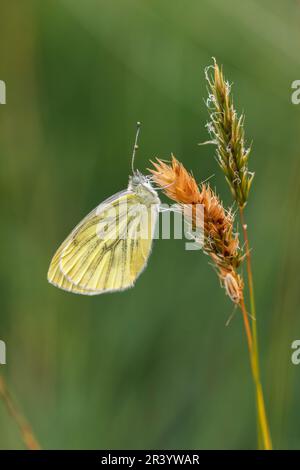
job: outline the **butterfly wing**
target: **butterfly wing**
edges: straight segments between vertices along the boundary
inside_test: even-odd
[[[56,252],[51,262],[48,274],[48,279],[52,284],[65,290],[80,294],[93,295],[105,292],[123,290],[133,286],[135,281],[146,265],[151,249],[154,230],[158,212],[158,205],[154,204],[150,206],[140,204],[139,200],[134,192],[127,190],[113,196],[93,210],[71,233]]]

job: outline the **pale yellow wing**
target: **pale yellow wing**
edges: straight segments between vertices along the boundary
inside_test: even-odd
[[[124,191],[104,202],[89,214],[73,231],[56,252],[50,265],[48,276],[49,282],[65,290],[80,294],[93,295],[105,292],[125,289],[133,286],[134,282],[145,266],[151,250],[153,234],[158,211],[158,207],[154,205],[148,207],[140,204],[136,195],[130,191]]]

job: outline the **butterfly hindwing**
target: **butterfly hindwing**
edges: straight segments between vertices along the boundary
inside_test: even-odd
[[[71,233],[56,252],[50,265],[48,276],[49,281],[58,287],[79,294],[93,295],[105,292],[125,289],[131,287],[146,265],[151,249],[153,235],[158,209],[156,205],[148,205],[140,204],[138,197],[134,192],[127,190],[113,196],[93,210]]]

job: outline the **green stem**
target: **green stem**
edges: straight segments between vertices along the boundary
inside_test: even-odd
[[[258,439],[259,447],[268,450],[272,450],[272,444],[266,412],[263,391],[260,378],[259,356],[258,347],[257,331],[256,312],[254,289],[254,285],[252,271],[249,240],[247,229],[247,225],[245,224],[243,208],[240,207],[240,216],[242,227],[245,244],[247,265],[247,274],[249,291],[251,314],[252,319],[251,324],[251,328],[253,343],[252,352],[250,353],[251,359],[252,374],[256,390],[257,418],[258,422]]]

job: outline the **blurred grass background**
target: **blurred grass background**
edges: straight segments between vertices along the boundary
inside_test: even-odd
[[[204,69],[214,55],[234,86],[235,104],[246,113],[246,133],[253,146],[250,167],[256,174],[247,214],[253,254],[263,381],[275,448],[300,449],[299,408],[300,370],[290,362],[291,342],[300,336],[299,243],[299,174],[300,168],[299,139],[300,107],[291,104],[291,82],[300,78],[299,31],[300,8],[297,0],[264,0],[210,0],[168,3],[162,0],[58,0],[0,2],[0,78],[7,84],[7,104],[0,107],[1,268],[0,273],[1,316],[0,337],[7,343],[7,365],[0,368],[44,448],[188,448],[256,448],[254,397],[241,318],[238,313],[227,329],[224,324],[232,312],[232,305],[219,287],[217,278],[202,253],[185,252],[183,241],[156,240],[149,264],[133,291],[90,298],[68,294],[49,285],[46,280],[47,267],[56,248],[78,221],[104,198],[126,187],[136,120],[143,123],[137,166],[144,172],[153,156],[168,158],[172,150],[200,181],[214,174],[212,182],[227,205],[232,200],[213,156],[213,147],[199,147],[196,143],[207,140]],[[0,448],[23,448],[18,431],[0,402]]]

